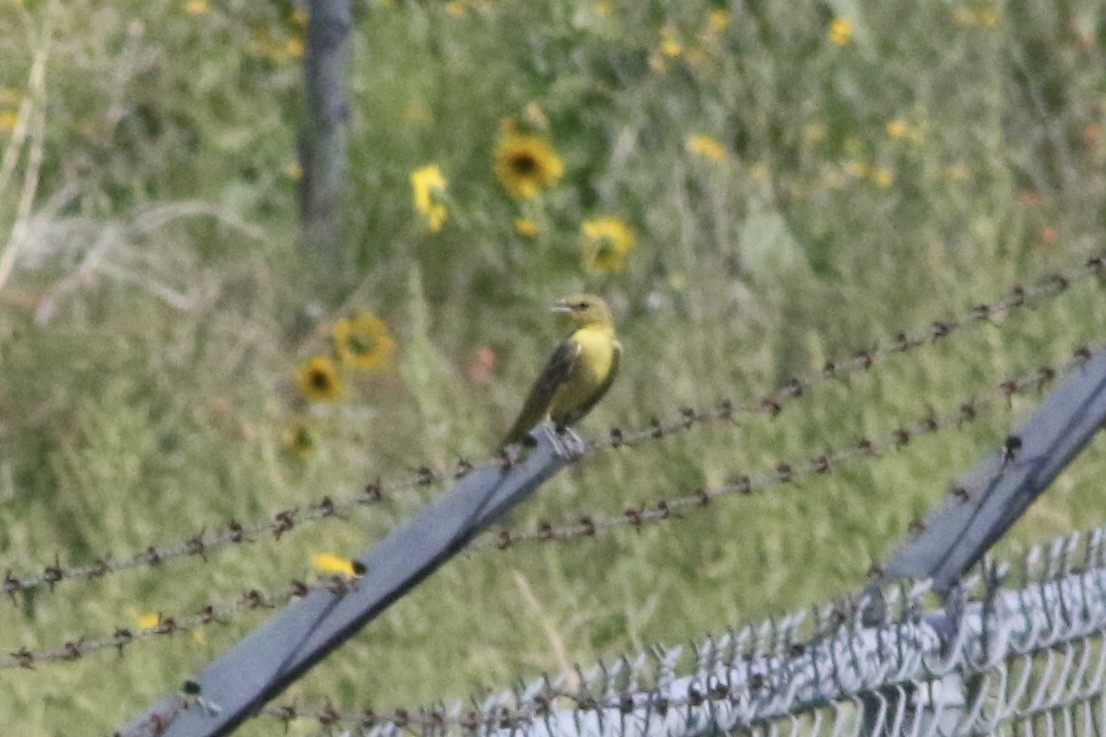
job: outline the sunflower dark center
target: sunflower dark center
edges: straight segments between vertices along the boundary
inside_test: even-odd
[[[313,371],[310,376],[310,383],[315,389],[326,390],[330,388],[331,384],[330,376],[325,371]]]
[[[348,345],[350,352],[359,355],[366,355],[372,351],[376,344],[376,340],[368,336],[353,336],[348,340]]]
[[[514,171],[521,175],[531,175],[539,171],[540,165],[537,159],[531,153],[517,153],[511,159],[511,166]]]

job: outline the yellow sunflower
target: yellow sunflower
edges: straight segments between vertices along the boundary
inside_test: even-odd
[[[514,219],[513,224],[515,232],[520,236],[527,238],[535,238],[539,233],[539,227],[536,221],[530,218],[522,217]]]
[[[591,273],[611,273],[623,270],[626,256],[634,247],[636,239],[633,229],[621,219],[613,217],[607,217],[585,221],[582,226],[581,252],[584,268]]]
[[[834,44],[840,46],[848,45],[852,41],[854,33],[852,24],[846,19],[838,17],[831,21],[827,34],[830,41]]]
[[[437,165],[431,164],[420,167],[410,174],[410,180],[413,191],[415,209],[424,216],[427,229],[431,233],[439,232],[448,216],[448,208],[441,201],[443,195],[448,182]]]
[[[511,196],[522,199],[532,199],[543,189],[551,188],[564,174],[563,161],[547,138],[532,134],[505,130],[496,146],[494,172],[504,187]]]
[[[360,369],[376,370],[386,367],[393,361],[396,350],[396,343],[389,330],[385,321],[369,311],[360,311],[351,317],[340,320],[334,326],[332,335],[337,353],[342,363]]]
[[[707,135],[690,135],[685,142],[685,147],[688,152],[717,162],[725,161],[728,156],[725,146],[715,138]]]
[[[333,361],[327,356],[317,355],[304,362],[297,371],[297,382],[303,396],[307,399],[313,401],[332,401],[341,396],[343,388],[340,375]]]

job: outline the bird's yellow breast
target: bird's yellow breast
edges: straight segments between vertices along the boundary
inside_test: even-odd
[[[571,414],[579,407],[588,403],[606,381],[613,367],[615,356],[615,339],[610,330],[594,327],[579,328],[570,338],[579,345],[579,353],[570,373],[556,393],[550,405],[550,415],[555,419],[562,415]]]

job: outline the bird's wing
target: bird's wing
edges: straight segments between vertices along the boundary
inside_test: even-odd
[[[619,371],[622,348],[621,344],[618,340],[614,340],[612,346],[613,351],[610,369],[606,377],[596,390],[594,394],[578,407],[572,411],[570,416],[565,419],[565,424],[572,424],[584,417],[605,395],[609,390]]]
[[[581,351],[580,343],[570,338],[562,342],[555,350],[544,369],[535,382],[515,422],[502,444],[503,446],[521,441],[532,428],[543,419],[556,391],[569,375]]]

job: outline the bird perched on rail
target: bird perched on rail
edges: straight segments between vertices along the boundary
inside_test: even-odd
[[[558,301],[552,308],[554,312],[568,314],[576,328],[555,350],[533,386],[517,418],[501,446],[523,441],[534,426],[546,419],[551,420],[559,432],[584,417],[609,389],[619,370],[622,348],[616,337],[611,312],[604,300],[594,295],[582,294]]]

